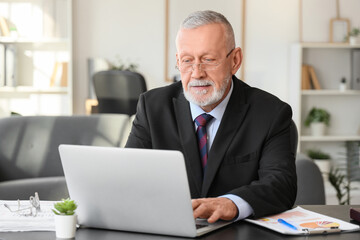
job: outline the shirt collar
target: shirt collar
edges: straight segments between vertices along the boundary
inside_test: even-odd
[[[211,112],[207,113],[208,114],[212,115],[216,120],[221,120],[226,108],[233,90],[233,82],[231,78],[231,87],[227,95],[222,101],[221,103],[214,108]],[[195,118],[204,113],[206,113],[201,107],[191,102],[189,102],[190,104],[190,108],[192,116],[193,122],[195,119]]]

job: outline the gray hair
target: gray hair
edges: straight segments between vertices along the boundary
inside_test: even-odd
[[[180,28],[187,29],[193,29],[205,25],[219,23],[224,25],[225,29],[227,42],[230,49],[229,50],[235,47],[235,40],[233,28],[225,16],[217,12],[209,10],[204,10],[206,11],[197,11],[192,13],[181,23]]]

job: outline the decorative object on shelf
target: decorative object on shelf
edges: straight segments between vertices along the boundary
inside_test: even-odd
[[[77,209],[77,205],[73,200],[67,199],[62,199],[62,201],[54,204],[55,211],[53,208],[52,210],[55,214],[55,221],[56,237],[59,238],[74,238],[75,236],[77,219],[77,215],[75,213],[76,207]]]
[[[311,131],[313,136],[321,136],[325,135],[326,126],[329,126],[330,120],[330,114],[324,109],[314,107],[309,112],[305,121],[305,126],[309,126],[311,127]]]
[[[360,29],[358,28],[353,28],[352,30],[348,32],[347,36],[345,38],[346,41],[349,41],[350,45],[353,45],[360,44]]]
[[[339,89],[342,93],[343,92],[346,91],[347,87],[346,82],[346,78],[344,77],[340,80]]]
[[[339,12],[339,0],[336,0],[336,18],[332,18],[330,21],[330,42],[344,42],[344,38],[350,30],[350,23],[349,19],[345,18],[341,18]]]
[[[325,153],[320,150],[316,149],[311,149],[307,151],[308,158],[309,156],[315,163],[319,168],[321,173],[322,173],[324,180],[324,181],[328,179],[328,177],[331,167],[331,158],[329,154]]]
[[[17,29],[15,26],[13,26],[9,28],[10,32],[10,37],[14,39],[17,39],[19,36]]]
[[[138,66],[138,65],[134,63],[130,63],[126,64],[121,60],[119,56],[116,56],[116,60],[113,62],[108,60],[108,62],[110,70],[117,70],[126,71],[137,72]]]
[[[329,181],[336,191],[336,195],[339,203],[339,205],[349,205],[350,203],[350,189],[351,191],[350,182],[347,178],[345,174],[341,172],[342,171],[338,168],[331,168],[329,175]]]

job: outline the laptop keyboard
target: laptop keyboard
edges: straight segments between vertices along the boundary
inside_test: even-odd
[[[208,226],[209,225],[196,224],[196,229],[200,229]]]

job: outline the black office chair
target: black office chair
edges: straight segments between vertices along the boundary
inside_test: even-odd
[[[115,113],[126,114],[130,116],[136,113],[136,108],[139,96],[143,92],[147,91],[146,83],[144,77],[140,74],[135,72],[115,70],[110,70],[106,71],[102,71],[94,74],[93,78],[94,88],[98,101],[98,113]]]

